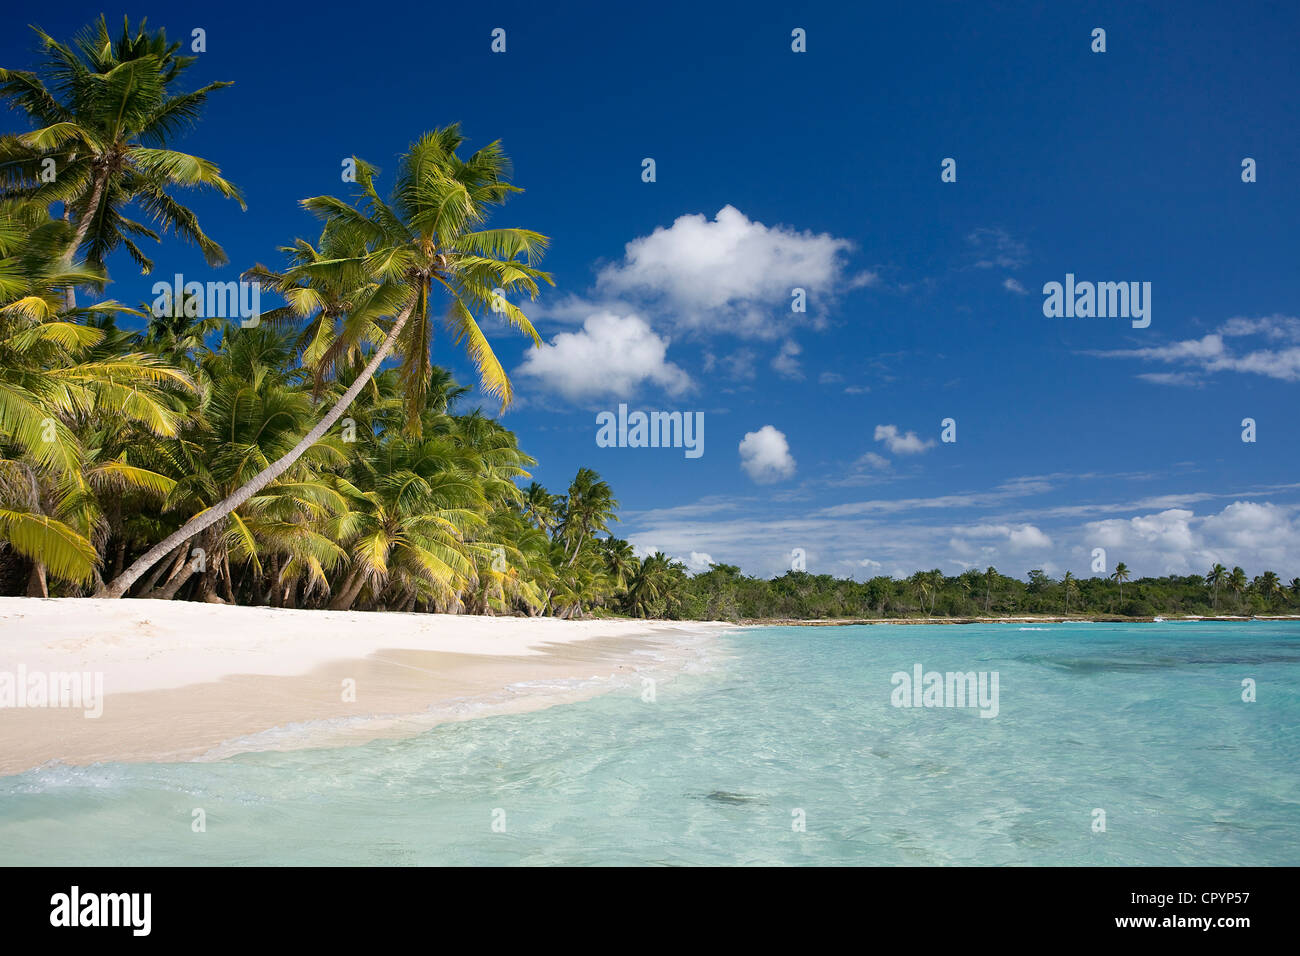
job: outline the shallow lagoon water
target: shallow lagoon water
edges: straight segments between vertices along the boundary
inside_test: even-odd
[[[1207,623],[912,626],[751,629],[717,638],[706,664],[656,686],[652,703],[635,682],[588,701],[437,726],[416,736],[349,747],[247,753],[208,762],[49,767],[0,779],[0,864],[157,864],[463,864],[1280,865],[1300,862],[1300,622]],[[987,720],[974,708],[892,707],[892,675],[920,663],[926,671],[997,671],[999,714]],[[1256,703],[1241,700],[1245,678],[1256,681]],[[207,832],[192,831],[195,809],[204,811]],[[1105,832],[1094,831],[1098,808],[1105,811]]]

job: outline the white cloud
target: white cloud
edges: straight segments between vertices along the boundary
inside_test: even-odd
[[[1147,381],[1153,384],[1192,387],[1200,385],[1202,380],[1194,373],[1188,372],[1166,372],[1164,373],[1143,373],[1136,376],[1139,380]]]
[[[1093,522],[1084,525],[1083,543],[1094,542],[1107,549],[1112,562],[1121,561],[1144,568],[1146,573],[1201,573],[1216,562],[1232,567],[1237,565],[1258,570],[1266,568],[1282,571],[1295,568],[1300,561],[1294,507],[1238,500],[1217,513],[1198,518],[1190,508],[1171,508],[1155,514]]]
[[[948,543],[955,549],[967,553],[971,553],[964,538],[999,539],[1006,542],[1014,551],[1048,548],[1052,546],[1052,539],[1037,527],[1031,524],[1012,525],[1002,524],[981,524],[957,529],[959,537],[953,539]],[[990,547],[984,547],[983,552],[993,553],[995,549]]]
[[[1002,284],[1003,288],[1013,293],[1020,295],[1029,295],[1028,291],[1019,281],[1011,277],[1007,277]]]
[[[795,473],[796,463],[791,455],[785,434],[770,425],[765,425],[757,431],[746,433],[739,446],[742,467],[756,483],[765,484],[787,479]]]
[[[1080,577],[1091,577],[1092,548],[1106,547],[1108,568],[1123,560],[1136,577],[1167,574],[1203,574],[1216,562],[1244,568],[1250,577],[1271,568],[1286,581],[1300,574],[1300,503],[1271,502],[1251,494],[1186,493],[1102,501],[1084,506],[1034,508],[1024,496],[1042,492],[1001,490],[935,498],[905,498],[810,510],[800,501],[781,508],[778,497],[765,488],[754,495],[708,500],[679,513],[671,508],[624,517],[630,542],[652,541],[673,553],[706,552],[722,562],[740,565],[748,573],[767,576],[788,571],[790,547],[801,546],[818,553],[818,567],[853,571],[862,579],[880,573],[880,563],[897,577],[937,565],[951,575],[970,567],[995,566],[1004,573],[1024,577],[1028,568],[1039,567],[1058,578],[1067,568]],[[1194,512],[1198,502],[1217,499],[1231,503],[1207,514]],[[870,563],[863,564],[863,542],[872,542]],[[1276,493],[1300,494],[1300,485],[1288,484]],[[968,516],[964,524],[952,522],[958,512]],[[1111,479],[1117,476],[1076,476]]]
[[[883,441],[890,452],[897,455],[919,454],[933,447],[936,443],[933,439],[923,440],[912,431],[901,433],[897,426],[892,424],[880,424],[875,427],[874,440]]]
[[[682,327],[698,330],[736,332],[776,337],[796,319],[810,318],[819,300],[831,299],[846,290],[875,283],[873,274],[847,276],[844,259],[853,244],[845,239],[753,221],[728,204],[711,221],[703,214],[682,215],[672,225],[627,243],[623,261],[606,266],[598,275],[597,288],[600,294],[644,298],[658,305]],[[792,291],[795,287],[806,289],[810,314],[791,313]]]
[[[1026,524],[1009,530],[1008,539],[1012,547],[1020,550],[1051,547],[1052,543],[1051,538],[1034,525]]]
[[[1106,358],[1125,358],[1187,366],[1203,374],[1230,371],[1260,375],[1285,381],[1300,381],[1300,319],[1275,315],[1256,319],[1237,317],[1228,320],[1218,331],[1201,337],[1138,349],[1090,352],[1096,356]],[[1157,384],[1180,385],[1196,384],[1197,380],[1192,372],[1169,373],[1149,373],[1139,377]],[[1283,344],[1284,348],[1263,347],[1245,352],[1229,345],[1224,339],[1239,340],[1252,337],[1262,339],[1264,343]]]
[[[801,353],[802,349],[797,343],[791,340],[787,340],[782,344],[779,354],[772,360],[771,365],[782,377],[799,380],[804,377],[798,357]]]
[[[727,376],[734,380],[753,380],[756,376],[755,363],[758,357],[754,351],[749,349],[740,349],[727,355],[722,361]]]
[[[1011,237],[1005,230],[999,229],[980,228],[969,234],[966,239],[975,252],[977,258],[974,264],[976,268],[989,268],[1018,269],[1028,261],[1028,251],[1025,244]]]
[[[712,565],[716,563],[711,556],[707,553],[695,551],[691,551],[688,558],[680,559],[689,571],[694,572],[700,572],[707,571]]]
[[[889,468],[891,464],[889,459],[874,452],[867,452],[858,459],[857,464],[866,466],[876,470],[884,470]]]
[[[637,316],[601,312],[587,317],[581,331],[558,333],[550,343],[528,352],[515,374],[532,377],[570,399],[582,399],[605,395],[625,395],[645,383],[654,383],[672,394],[680,394],[693,386],[690,376],[681,368],[665,359],[669,340],[656,335],[647,323]]]

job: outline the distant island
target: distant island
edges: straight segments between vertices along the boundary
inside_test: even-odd
[[[992,567],[947,577],[941,570],[919,571],[905,579],[881,576],[862,581],[794,570],[768,580],[743,575],[737,566],[716,564],[706,572],[691,577],[681,571],[664,616],[701,620],[728,620],[746,623],[862,623],[882,621],[943,621],[953,623],[1001,619],[1149,620],[1158,617],[1238,618],[1300,615],[1300,577],[1286,585],[1270,570],[1249,579],[1243,569],[1216,565],[1203,576],[1193,575],[1133,578],[1121,561],[1109,575],[1080,578],[1067,571],[1058,581],[1037,568],[1028,572],[1026,581],[1002,574]]]

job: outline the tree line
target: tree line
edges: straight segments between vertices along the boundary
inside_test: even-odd
[[[1218,563],[1207,574],[1134,578],[1122,562],[1109,575],[1080,578],[1067,571],[1058,581],[1038,569],[1030,570],[1024,580],[1002,574],[992,567],[947,576],[940,570],[919,571],[904,580],[882,575],[863,581],[793,570],[771,580],[743,575],[737,566],[719,564],[691,578],[680,568],[678,614],[695,619],[755,620],[952,618],[1032,615],[1135,618],[1188,615],[1206,616],[1300,614],[1300,577],[1284,585],[1276,573],[1268,570],[1250,579],[1240,566],[1229,571]]]

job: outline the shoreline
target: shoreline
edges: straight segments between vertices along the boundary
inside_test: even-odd
[[[742,627],[765,627],[788,626],[825,627],[893,624],[906,625],[946,625],[1020,623],[1191,623],[1201,622],[1240,623],[1254,621],[1300,621],[1300,615],[1224,615],[1206,616],[1190,615],[1171,617],[1156,616],[1124,617],[1102,615],[1082,616],[1039,615],[992,617],[873,618],[835,619],[783,619],[779,618],[743,619],[736,625]]]
[[[666,680],[704,660],[718,635],[737,626],[725,623],[630,620],[560,621],[556,619],[274,609],[142,600],[0,598],[0,683],[7,674],[12,688],[18,675],[85,675],[87,692],[74,706],[0,705],[0,776],[19,773],[52,763],[86,765],[109,761],[216,760],[241,752],[360,744],[374,739],[404,737],[448,721],[538,709],[623,688],[639,693],[644,679]],[[94,708],[91,675],[102,677],[98,716],[87,716]]]

